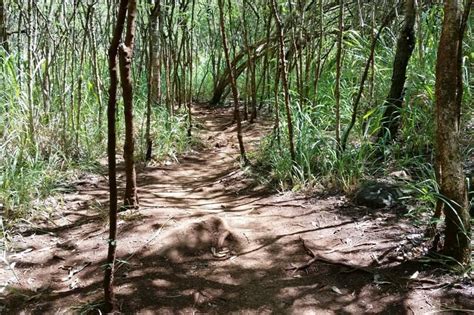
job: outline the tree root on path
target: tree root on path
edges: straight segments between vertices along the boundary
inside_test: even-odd
[[[304,239],[300,237],[300,241],[301,241],[304,249],[308,255],[312,257],[309,261],[300,266],[293,266],[289,268],[286,268],[286,270],[292,270],[294,273],[301,270],[305,270],[317,261],[321,261],[329,264],[342,266],[351,269],[351,271],[360,271],[365,272],[371,274],[375,274],[375,271],[368,268],[363,267],[355,266],[351,264],[335,260],[316,253],[312,249],[308,247],[307,243]]]
[[[306,241],[300,237],[300,240],[305,251],[308,255],[312,257],[309,261],[299,266],[293,266],[285,269],[288,270],[292,270],[294,273],[301,270],[305,270],[317,261],[320,261],[328,264],[341,266],[350,269],[344,272],[350,272],[359,271],[371,274],[376,278],[378,273],[375,269],[364,267],[356,266],[342,261],[338,261],[322,255],[317,253],[307,245],[308,241]],[[395,284],[401,288],[409,285],[415,283],[426,283],[431,285],[423,286],[413,286],[414,289],[427,290],[440,289],[455,285],[449,282],[444,282],[440,283],[437,279],[406,277],[401,278],[407,282],[404,284],[401,283],[387,274],[386,275],[390,280],[390,282],[382,282],[385,283],[390,283]],[[375,279],[374,282],[377,283]]]

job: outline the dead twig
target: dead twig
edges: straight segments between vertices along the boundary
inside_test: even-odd
[[[74,268],[75,267],[69,266],[71,267],[61,266],[60,269],[67,270],[68,272],[68,276],[61,279],[63,281],[68,281],[72,279],[74,275],[78,274],[79,273],[92,264],[90,263],[92,262],[86,261],[86,262]]]
[[[447,282],[442,282],[444,283],[439,283],[427,286],[419,286],[413,287],[414,289],[427,290],[441,289],[447,287],[451,285],[451,284]]]
[[[264,207],[291,207],[308,208],[304,205],[296,204],[281,204],[263,203],[256,203],[253,205]]]
[[[407,278],[405,277],[401,278],[413,283],[418,283],[423,284],[421,283],[431,284],[425,286],[421,285],[412,287],[415,289],[429,290],[436,289],[440,289],[446,287],[455,285],[453,284],[455,283],[445,282],[440,282],[434,279],[424,278]],[[409,282],[408,285],[410,284]]]
[[[331,250],[325,251],[326,254],[332,253],[338,251],[340,252],[348,249],[352,249],[356,247],[372,245],[374,246],[378,244],[375,242],[366,242],[364,243],[357,244],[349,246],[348,246],[341,248],[335,248]]]

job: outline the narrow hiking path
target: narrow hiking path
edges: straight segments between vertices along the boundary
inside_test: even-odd
[[[394,210],[376,211],[354,206],[343,196],[309,196],[288,192],[284,193],[272,192],[244,173],[239,167],[237,142],[230,108],[212,109],[195,105],[193,110],[199,126],[197,130],[203,145],[179,157],[179,163],[144,167],[137,170],[141,209],[121,213],[119,223],[118,264],[115,281],[117,298],[124,313],[155,314],[234,313],[292,313],[297,314],[370,313],[419,314],[453,308],[474,309],[472,284],[462,282],[452,286],[448,277],[439,277],[423,270],[423,264],[407,261],[422,255],[422,231]],[[64,195],[61,200],[50,200],[51,206],[60,210],[33,230],[30,223],[19,227],[19,233],[14,236],[15,252],[9,255],[8,260],[14,271],[3,269],[0,279],[14,287],[3,299],[3,313],[70,313],[73,308],[78,311],[90,311],[102,293],[102,266],[106,254],[107,182],[105,177],[86,175],[75,183],[73,191]],[[258,140],[271,128],[267,124],[244,125],[244,138],[250,149],[259,145]],[[310,261],[309,250],[321,258],[298,272],[290,269]]]

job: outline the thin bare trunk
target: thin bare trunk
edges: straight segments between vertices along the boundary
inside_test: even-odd
[[[344,20],[344,2],[345,1],[341,0],[339,6],[339,29],[337,39],[336,64],[336,78],[334,94],[336,104],[335,108],[336,112],[336,122],[335,131],[337,150],[339,152],[341,147],[340,130],[340,97],[341,99],[340,90],[341,79],[342,61],[343,40]]]
[[[149,75],[148,86],[148,99],[147,101],[145,134],[146,148],[145,158],[147,161],[151,160],[153,143],[151,136],[151,127],[152,105],[158,105],[161,97],[160,92],[161,92],[160,54],[160,26],[159,19],[161,7],[160,6],[160,1],[157,1],[150,14],[149,55],[150,55],[149,62],[149,67],[148,71]]]
[[[76,30],[75,25],[77,8],[77,4],[74,4],[73,9],[73,16],[71,26],[71,33],[70,42],[68,47],[68,51],[70,52],[71,57],[68,71],[70,72],[70,99],[69,103],[70,107],[70,111],[68,115],[69,124],[70,128],[70,133],[74,134],[76,129],[75,122],[75,115],[74,115],[76,104],[76,100],[74,90],[75,92],[76,78],[75,72],[76,70]],[[74,139],[69,139],[71,143]],[[78,150],[77,146],[75,149]],[[77,154],[74,150],[73,152]]]
[[[117,239],[117,193],[116,170],[116,131],[115,120],[117,97],[118,74],[117,67],[117,56],[120,39],[123,31],[128,3],[128,0],[121,0],[120,4],[113,36],[108,53],[108,62],[110,81],[108,106],[107,110],[108,124],[108,141],[107,145],[108,161],[109,189],[109,226],[108,249],[107,259],[105,267],[104,280],[104,298],[105,302],[104,309],[105,313],[110,313],[116,310],[115,296],[113,288],[114,273]]]
[[[278,148],[281,149],[280,130],[280,111],[279,98],[279,94],[280,76],[281,78],[280,72],[281,68],[278,64],[275,68],[274,92],[275,112],[275,120],[273,129],[276,136]],[[277,58],[279,58],[279,52],[277,52]]]
[[[27,58],[28,80],[27,90],[28,108],[28,115],[29,137],[32,145],[36,144],[35,136],[34,109],[34,105],[33,92],[34,84],[33,45],[33,40],[32,38],[34,29],[33,20],[33,0],[28,0],[28,21],[27,44]]]
[[[267,49],[264,54],[264,58],[262,68],[263,66],[263,74],[260,80],[259,84],[260,86],[260,82],[263,82],[263,86],[262,89],[260,102],[259,107],[259,111],[263,105],[263,100],[266,98],[267,94],[267,89],[270,89],[270,75],[268,69],[268,67],[269,53]],[[266,25],[266,41],[269,42],[270,40],[271,32],[271,28],[272,14],[268,14],[268,19]]]
[[[136,182],[136,174],[134,162],[134,143],[133,108],[133,92],[131,68],[134,48],[136,9],[136,0],[130,0],[128,5],[127,26],[126,34],[124,43],[119,46],[119,57],[121,82],[123,93],[125,128],[125,133],[124,152],[123,154],[125,166],[126,183],[124,199],[124,207],[138,208],[138,200]]]
[[[356,122],[358,111],[359,102],[360,102],[371,63],[374,56],[375,48],[379,38],[384,28],[392,21],[395,16],[395,8],[393,8],[384,20],[382,24],[379,28],[376,35],[373,40],[371,44],[370,52],[369,57],[366,63],[360,82],[359,89],[353,104],[353,109],[351,117],[351,121],[345,130],[341,139],[341,150],[345,151],[350,133]]]
[[[89,29],[89,20],[91,15],[92,9],[92,5],[88,5],[85,18],[85,22],[83,23],[83,27],[84,35],[81,49],[79,70],[78,89],[77,109],[76,118],[75,139],[76,148],[79,148],[79,136],[81,129],[81,125],[80,118],[81,120],[82,93],[83,71],[84,61],[87,44]]]
[[[404,94],[407,67],[415,45],[415,36],[414,27],[416,14],[414,0],[405,0],[405,22],[398,39],[395,57],[393,65],[393,70],[390,90],[386,100],[387,107],[386,108],[382,118],[380,130],[378,136],[378,140],[385,140],[389,142],[396,138],[400,124],[400,111],[402,107]]]
[[[94,79],[94,86],[97,94],[98,108],[98,122],[99,140],[102,140],[102,123],[103,109],[102,90],[102,86],[99,73],[100,72],[97,54],[97,43],[95,35],[95,31],[93,19],[93,10],[91,14],[89,29],[91,31],[88,33],[89,37],[89,44],[91,48],[92,59],[92,63]]]
[[[249,162],[247,158],[242,137],[242,132],[239,108],[239,99],[237,87],[234,74],[234,70],[231,64],[227,42],[224,21],[223,4],[223,0],[218,0],[219,11],[220,21],[220,25],[222,40],[223,47],[227,66],[230,70],[229,74],[231,82],[231,86],[234,102],[234,117],[236,121],[237,127],[237,136],[239,144],[241,159],[244,164],[248,164]]]
[[[7,23],[5,11],[4,1],[0,0],[0,43],[5,51],[9,52],[8,38],[7,27]]]
[[[287,120],[287,124],[289,141],[289,147],[291,159],[294,164],[296,164],[296,154],[294,146],[294,140],[292,119],[291,114],[289,92],[288,86],[288,82],[287,61],[285,57],[284,34],[280,17],[278,13],[275,0],[272,0],[271,3],[273,13],[275,18],[277,31],[279,40],[279,49],[280,71],[282,83]]]

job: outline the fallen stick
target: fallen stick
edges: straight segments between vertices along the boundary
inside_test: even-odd
[[[308,208],[304,205],[296,204],[281,204],[263,203],[256,203],[253,205],[265,207],[269,207],[273,206],[274,207],[293,207]]]
[[[355,245],[343,247],[341,248],[335,248],[331,250],[326,251],[323,253],[327,254],[339,251],[347,250],[348,249],[352,249],[356,247],[371,245],[377,245],[377,243],[375,242],[367,242],[365,243],[355,244]]]
[[[417,286],[413,287],[414,289],[425,290],[432,290],[446,288],[444,287],[449,287],[451,284],[447,282],[442,282],[444,283],[440,283],[426,286]]]

